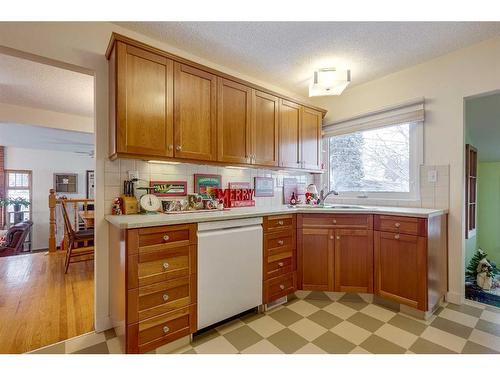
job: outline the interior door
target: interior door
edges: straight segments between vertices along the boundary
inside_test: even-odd
[[[200,160],[216,160],[216,105],[217,95],[216,76],[202,70],[184,64],[174,63],[174,119],[175,147],[174,153],[176,158],[182,158]]]
[[[246,163],[250,164],[253,159],[250,148],[251,128],[251,99],[252,91],[250,87],[219,77],[218,80],[218,102],[217,117],[218,161],[233,163]]]
[[[426,238],[412,235],[407,235],[396,233],[374,231],[375,269],[375,293],[379,295],[424,311],[427,309],[426,290],[427,290],[426,251]]]
[[[173,156],[172,144],[173,132],[173,61],[159,55],[131,46],[118,42],[117,51],[117,152],[149,156]]]
[[[373,293],[373,230],[336,229],[335,234],[335,291],[342,292],[365,293]]]
[[[257,90],[253,90],[253,97],[252,135],[251,139],[253,156],[252,164],[271,166],[278,166],[279,152],[279,98],[275,96]]]
[[[280,119],[279,134],[280,166],[291,168],[301,168],[300,141],[300,127],[301,117],[300,108],[301,106],[295,103],[281,99],[280,102]]]
[[[315,110],[306,107],[302,107],[301,114],[301,156],[302,168],[314,170],[317,169],[321,169],[320,153],[321,149],[321,134],[322,114]]]

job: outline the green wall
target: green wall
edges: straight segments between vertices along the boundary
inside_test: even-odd
[[[480,162],[478,165],[478,208],[477,237],[476,235],[477,246],[481,248],[488,253],[488,259],[494,261],[500,268],[500,162]]]

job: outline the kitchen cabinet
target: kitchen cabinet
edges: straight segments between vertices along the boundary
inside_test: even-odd
[[[263,217],[263,303],[267,304],[278,299],[294,292],[297,288],[297,282],[296,261],[297,257],[296,234],[296,215],[292,214],[268,216]]]
[[[300,277],[299,288],[305,290],[311,290],[334,291],[334,231],[330,229],[318,228],[302,228],[299,232],[298,244],[299,270]]]
[[[279,97],[260,91],[254,89],[252,97],[253,101],[252,122],[252,130],[251,143],[253,158],[253,164],[265,166],[278,166],[279,160]]]
[[[320,157],[321,151],[321,135],[322,117],[321,113],[315,110],[302,106],[301,113],[301,120],[300,124],[301,132],[300,138],[301,148],[301,168],[310,170],[317,169],[321,169],[321,161]]]
[[[334,252],[335,256],[334,265],[335,291],[342,292],[365,293],[373,293],[373,232],[371,229],[367,230],[351,229],[335,229],[335,243]]]
[[[301,116],[301,106],[293,102],[281,99],[279,108],[280,114],[279,139],[280,159],[279,163],[281,167],[296,168],[301,168],[301,134],[300,130]]]
[[[326,111],[235,77],[120,35],[113,32],[106,54],[109,61],[110,115],[110,158],[115,159],[119,157],[200,162],[208,162],[220,165],[248,165],[302,169],[313,172],[320,170],[321,120]]]
[[[218,142],[217,151],[218,161],[222,162],[244,164],[251,164],[254,159],[251,149],[251,114],[252,92],[250,87],[222,78],[218,78],[217,119],[217,136]]]
[[[175,142],[175,158],[205,161],[216,160],[217,134],[216,104],[217,100],[217,77],[205,71],[180,63],[175,63],[174,86],[174,120]]]
[[[111,153],[126,155],[147,155],[153,157],[173,157],[173,61],[164,57],[121,42],[118,42],[110,58],[110,86],[112,105],[110,126]]]

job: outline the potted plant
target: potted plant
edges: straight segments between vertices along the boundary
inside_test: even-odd
[[[24,215],[21,211],[21,207],[29,207],[30,203],[29,201],[25,199],[20,197],[14,198],[10,198],[6,197],[8,198],[0,198],[0,207],[5,207],[9,205],[13,205],[14,207],[14,223],[17,223],[23,221]]]

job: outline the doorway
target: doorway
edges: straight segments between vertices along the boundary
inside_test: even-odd
[[[466,98],[465,103],[465,187],[466,192],[465,207],[465,242],[466,246],[465,259],[465,298],[471,300],[500,308],[500,232],[498,228],[500,221],[500,146],[500,91]]]
[[[23,58],[22,54],[0,54],[0,188],[0,305],[2,312],[0,323],[0,353],[24,353],[77,336],[94,331],[94,265],[93,230],[95,151],[94,120],[94,76],[49,64],[45,59]],[[89,232],[89,237],[85,243],[74,241],[71,232]]]

